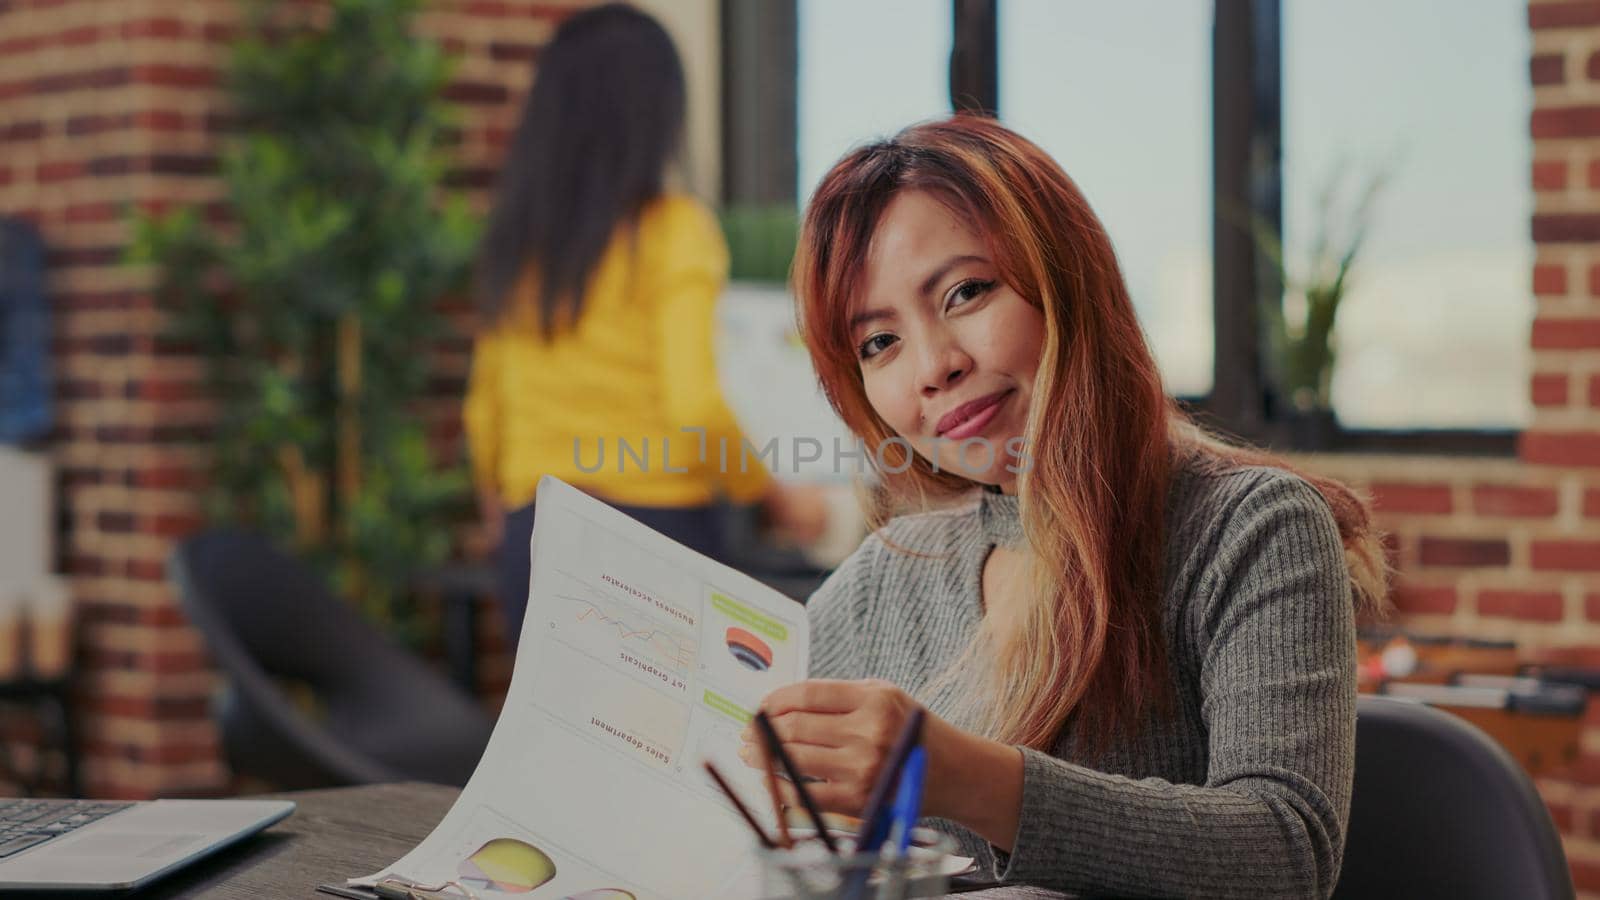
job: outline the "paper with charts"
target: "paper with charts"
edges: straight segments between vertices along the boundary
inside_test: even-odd
[[[350,882],[367,885],[389,875],[431,885],[452,882],[481,898],[509,896],[557,900],[692,900],[757,897],[760,882],[753,835],[705,774],[701,762],[711,758],[746,798],[766,798],[763,780],[737,758],[738,736],[761,698],[773,688],[806,677],[809,638],[802,605],[728,567],[718,564],[652,531],[557,479],[545,477],[538,488],[528,607],[509,692],[486,752],[458,800],[431,834],[387,871]]]

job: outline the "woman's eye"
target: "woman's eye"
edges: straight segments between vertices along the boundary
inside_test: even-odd
[[[896,339],[894,335],[886,333],[879,333],[868,338],[858,348],[858,354],[861,359],[868,359],[887,349]]]
[[[988,292],[994,285],[993,281],[970,280],[962,283],[955,288],[948,303],[947,308],[958,306],[977,298]]]

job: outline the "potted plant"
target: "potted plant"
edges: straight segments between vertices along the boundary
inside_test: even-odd
[[[433,459],[416,406],[427,392],[429,346],[448,330],[438,308],[441,297],[462,287],[478,230],[464,199],[442,191],[453,116],[440,95],[451,68],[441,49],[411,33],[418,0],[333,0],[310,10],[259,4],[253,28],[233,46],[227,85],[238,127],[220,155],[227,227],[217,228],[196,208],[136,216],[129,261],[153,268],[157,293],[171,311],[175,331],[205,360],[209,394],[218,404],[206,514],[212,522],[242,524],[286,544],[325,570],[346,596],[409,641],[420,638],[407,581],[416,569],[442,560],[451,548],[452,513],[469,499],[464,467]]]
[[[1263,298],[1262,318],[1268,334],[1270,377],[1285,405],[1281,412],[1290,446],[1308,450],[1326,449],[1339,429],[1331,398],[1332,375],[1337,359],[1336,321],[1340,305],[1348,294],[1361,249],[1370,230],[1374,206],[1388,179],[1388,167],[1376,167],[1362,175],[1340,165],[1332,171],[1318,194],[1316,224],[1304,257],[1295,264],[1289,263],[1277,231],[1258,219],[1253,229],[1256,241],[1284,287],[1282,298]]]

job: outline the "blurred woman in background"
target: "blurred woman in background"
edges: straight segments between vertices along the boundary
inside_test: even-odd
[[[610,3],[567,18],[543,52],[500,181],[476,276],[481,328],[476,338],[464,414],[477,491],[490,543],[499,545],[500,595],[513,643],[520,633],[527,598],[530,538],[538,479],[552,474],[607,502],[657,531],[715,559],[724,550],[717,501],[760,503],[774,525],[795,521],[797,492],[779,489],[756,458],[740,466],[741,432],[720,391],[714,355],[714,312],[730,266],[726,244],[713,213],[692,197],[664,187],[682,139],[686,105],[683,68],[668,34],[657,21],[630,6]],[[638,455],[621,456],[622,442]],[[729,447],[725,465],[717,451]]]

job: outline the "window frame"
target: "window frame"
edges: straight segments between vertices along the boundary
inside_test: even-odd
[[[1283,303],[1282,279],[1243,223],[1255,219],[1282,235],[1282,0],[1215,0],[1212,28],[1213,386],[1207,395],[1178,397],[1179,403],[1209,427],[1245,441],[1285,451],[1378,454],[1515,457],[1521,428],[1439,428],[1373,429],[1345,427],[1332,414],[1308,415],[1290,408],[1272,381],[1268,340],[1260,312],[1267,303]],[[797,151],[798,0],[721,0],[723,99],[723,202],[728,205],[793,203],[798,176]],[[999,115],[997,0],[949,0],[953,26],[948,84],[953,109]],[[1247,210],[1247,216],[1224,215],[1229,210]]]

